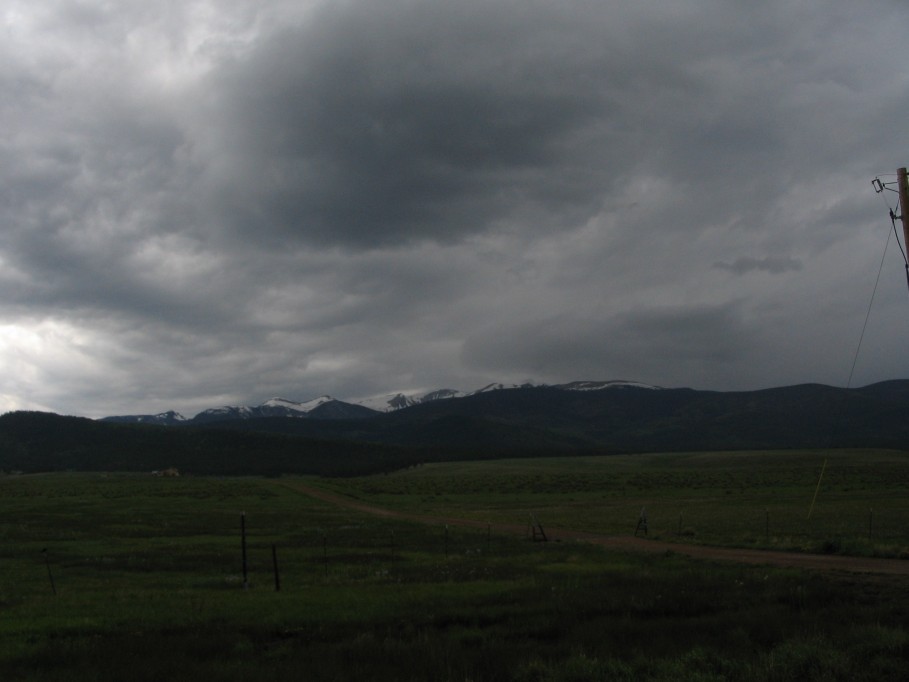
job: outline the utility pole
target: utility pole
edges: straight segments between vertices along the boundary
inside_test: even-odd
[[[904,235],[904,243],[909,249],[909,177],[907,177],[907,168],[903,167],[897,170],[897,178],[899,202]]]
[[[878,177],[871,181],[876,193],[881,194],[886,190],[898,192],[898,205],[901,215],[897,216],[892,207],[888,212],[893,226],[894,234],[896,237],[896,219],[900,218],[903,228],[903,242],[906,247],[902,247],[907,282],[909,286],[909,259],[906,254],[909,249],[909,175],[906,167],[897,168],[897,190],[892,189],[893,182],[883,183]]]

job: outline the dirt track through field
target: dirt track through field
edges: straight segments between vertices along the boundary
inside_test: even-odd
[[[699,559],[805,569],[817,571],[846,573],[909,576],[909,560],[889,559],[728,548],[665,542],[630,536],[607,536],[586,532],[555,528],[546,528],[549,541],[576,540],[622,551],[646,553],[662,553],[671,552]],[[428,524],[483,528],[489,528],[494,532],[505,535],[527,535],[528,525],[494,524],[468,519],[440,517],[406,513],[379,507],[298,482],[281,481],[281,484],[293,490],[329,503],[376,516]]]

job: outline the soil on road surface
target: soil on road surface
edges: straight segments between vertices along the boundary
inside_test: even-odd
[[[546,528],[549,541],[575,540],[623,551],[647,553],[675,553],[699,559],[806,569],[817,571],[846,573],[909,576],[909,560],[861,557],[716,547],[659,541],[630,536],[607,536],[582,531]],[[282,482],[286,487],[326,502],[376,516],[420,523],[482,528],[488,528],[499,534],[527,535],[527,525],[494,524],[468,519],[439,517],[407,513],[379,507],[299,482]]]

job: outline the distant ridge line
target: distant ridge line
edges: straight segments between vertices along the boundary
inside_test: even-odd
[[[622,387],[632,387],[656,389],[661,388],[644,383],[623,380],[593,381],[587,380],[552,385],[527,383],[519,384],[490,383],[472,392],[463,392],[456,389],[444,388],[422,393],[390,393],[367,399],[350,401],[338,400],[326,395],[304,402],[297,402],[276,396],[256,406],[224,406],[205,409],[190,419],[172,410],[156,414],[123,415],[104,417],[100,421],[170,425],[194,424],[237,419],[252,419],[266,417],[288,417],[328,419],[363,418],[376,413],[389,412],[436,400],[462,398],[491,391],[530,388],[549,388],[573,391],[601,390]]]

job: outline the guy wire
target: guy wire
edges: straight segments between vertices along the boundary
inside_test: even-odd
[[[888,236],[885,245],[876,279],[866,313],[860,336],[853,359],[846,386],[847,389],[851,387],[851,383],[866,330],[870,316],[874,300],[881,276],[892,232],[888,230]],[[895,231],[895,222],[894,224],[894,233]]]

